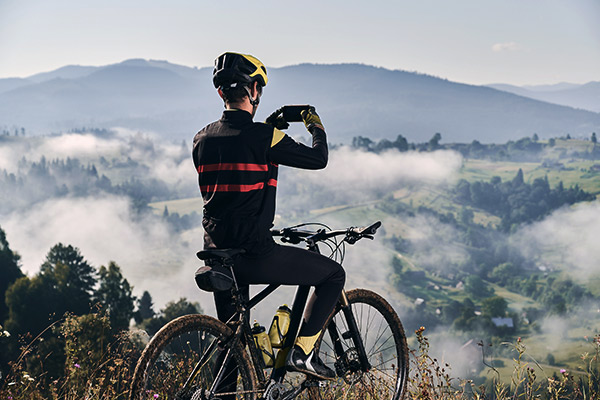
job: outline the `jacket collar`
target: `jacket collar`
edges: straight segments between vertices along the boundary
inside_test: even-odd
[[[248,112],[243,110],[233,109],[224,110],[221,120],[225,122],[225,121],[236,124],[243,123],[249,123],[253,122],[252,115]]]

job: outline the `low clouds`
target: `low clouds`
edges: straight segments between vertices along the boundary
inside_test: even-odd
[[[3,218],[2,227],[6,232],[11,248],[21,254],[23,270],[31,276],[38,271],[49,249],[57,243],[70,244],[80,249],[83,256],[96,268],[113,260],[122,268],[124,276],[134,285],[136,296],[146,290],[150,292],[158,306],[182,296],[195,300],[206,297],[201,303],[205,308],[213,302],[206,296],[202,296],[193,280],[193,273],[200,264],[194,253],[202,247],[202,229],[198,228],[179,235],[174,234],[163,220],[152,215],[142,216],[132,213],[129,198],[103,194],[102,198],[92,197],[51,199],[25,211],[15,212]]]
[[[425,185],[434,185],[454,180],[462,164],[462,157],[458,152],[444,150],[432,152],[401,152],[392,150],[378,154],[355,149],[345,146],[330,152],[328,167],[321,171],[309,171],[299,170],[295,172],[299,178],[330,191],[354,192],[359,191],[364,192],[386,190],[394,187],[402,183],[417,183]]]
[[[329,165],[323,170],[315,171],[281,167],[278,188],[278,213],[285,214],[291,212],[303,213],[320,208],[378,200],[393,191],[413,185],[420,187],[442,185],[455,182],[462,164],[462,156],[455,151],[443,150],[431,152],[402,152],[391,150],[378,154],[343,146],[329,152]]]
[[[512,42],[506,42],[493,44],[492,47],[492,51],[495,52],[510,52],[517,51],[521,49],[521,47],[518,43],[514,42],[510,41]]]
[[[6,233],[11,248],[20,254],[22,269],[31,276],[36,273],[50,248],[60,242],[78,247],[85,258],[96,267],[115,261],[122,268],[124,275],[135,288],[134,293],[139,296],[145,290],[150,291],[158,308],[168,301],[184,296],[196,301],[203,297],[193,282],[193,273],[200,263],[194,253],[202,247],[202,227],[176,234],[163,219],[149,214],[133,212],[131,198],[95,190],[91,193],[80,193],[55,197],[51,191],[41,196],[33,196],[23,189],[17,199],[14,193],[3,193],[5,198],[12,200],[13,207],[5,207],[6,213],[0,216],[0,225]],[[30,162],[38,162],[43,156],[47,161],[77,158],[84,166],[90,163],[96,164],[100,174],[115,169],[114,184],[130,179],[133,173],[144,173],[137,179],[153,178],[168,185],[171,191],[182,197],[198,196],[197,179],[191,159],[191,150],[187,145],[159,142],[150,135],[117,128],[110,132],[98,134],[84,133],[70,133],[54,136],[45,136],[2,141],[0,148],[0,168],[18,177],[28,175]],[[118,164],[137,164],[141,167],[120,170]],[[67,175],[58,177],[66,182],[68,187],[77,187],[77,182],[70,182]],[[200,301],[205,308],[209,308],[213,300]],[[24,156],[29,163],[19,164]],[[99,162],[101,155],[106,159]]]
[[[403,220],[407,227],[406,237],[410,240],[412,248],[412,254],[411,259],[418,265],[432,271],[440,271],[463,263],[468,260],[469,255],[464,245],[455,241],[455,238],[460,237],[460,233],[456,228],[451,225],[440,222],[438,218],[424,214],[418,214],[413,217],[408,217]]]
[[[570,208],[561,208],[542,221],[526,226],[516,233],[514,237],[514,243],[518,244],[522,251],[530,257],[537,256],[541,263],[549,265],[563,265],[568,267],[570,272],[581,278],[587,278],[597,272],[598,261],[600,257],[600,247],[597,242],[600,235],[600,203],[598,201],[590,203],[584,202]]]
[[[319,180],[325,186],[350,186],[367,189],[374,187],[389,186],[402,181],[419,182],[427,184],[436,184],[452,179],[462,164],[462,158],[459,153],[452,151],[438,151],[425,153],[413,152],[400,152],[393,150],[378,154],[352,149],[348,147],[343,147],[331,153],[329,164]]]

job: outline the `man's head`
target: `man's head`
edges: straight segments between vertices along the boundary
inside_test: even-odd
[[[265,66],[255,57],[238,53],[227,52],[222,54],[215,60],[215,64],[213,72],[213,83],[225,103],[226,107],[233,107],[241,105],[248,101],[252,107],[253,111],[255,111],[260,99],[262,92],[262,87],[266,86],[268,80]]]

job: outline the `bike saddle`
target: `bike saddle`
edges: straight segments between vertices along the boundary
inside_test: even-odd
[[[196,254],[199,259],[204,260],[220,259],[223,260],[232,259],[236,256],[245,253],[245,249],[205,249],[207,250],[198,251]]]

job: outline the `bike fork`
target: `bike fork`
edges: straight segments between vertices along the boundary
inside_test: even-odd
[[[358,353],[361,370],[366,372],[370,370],[371,366],[368,359],[362,338],[360,336],[359,328],[358,328],[355,317],[344,290],[343,289],[340,298],[341,309],[346,319],[348,328],[347,332],[342,333],[342,337],[347,340],[351,338],[355,348]],[[332,338],[334,341],[335,350],[338,355],[342,355],[343,351],[339,337],[335,332],[336,339]],[[335,326],[330,328],[330,335],[335,330]]]

